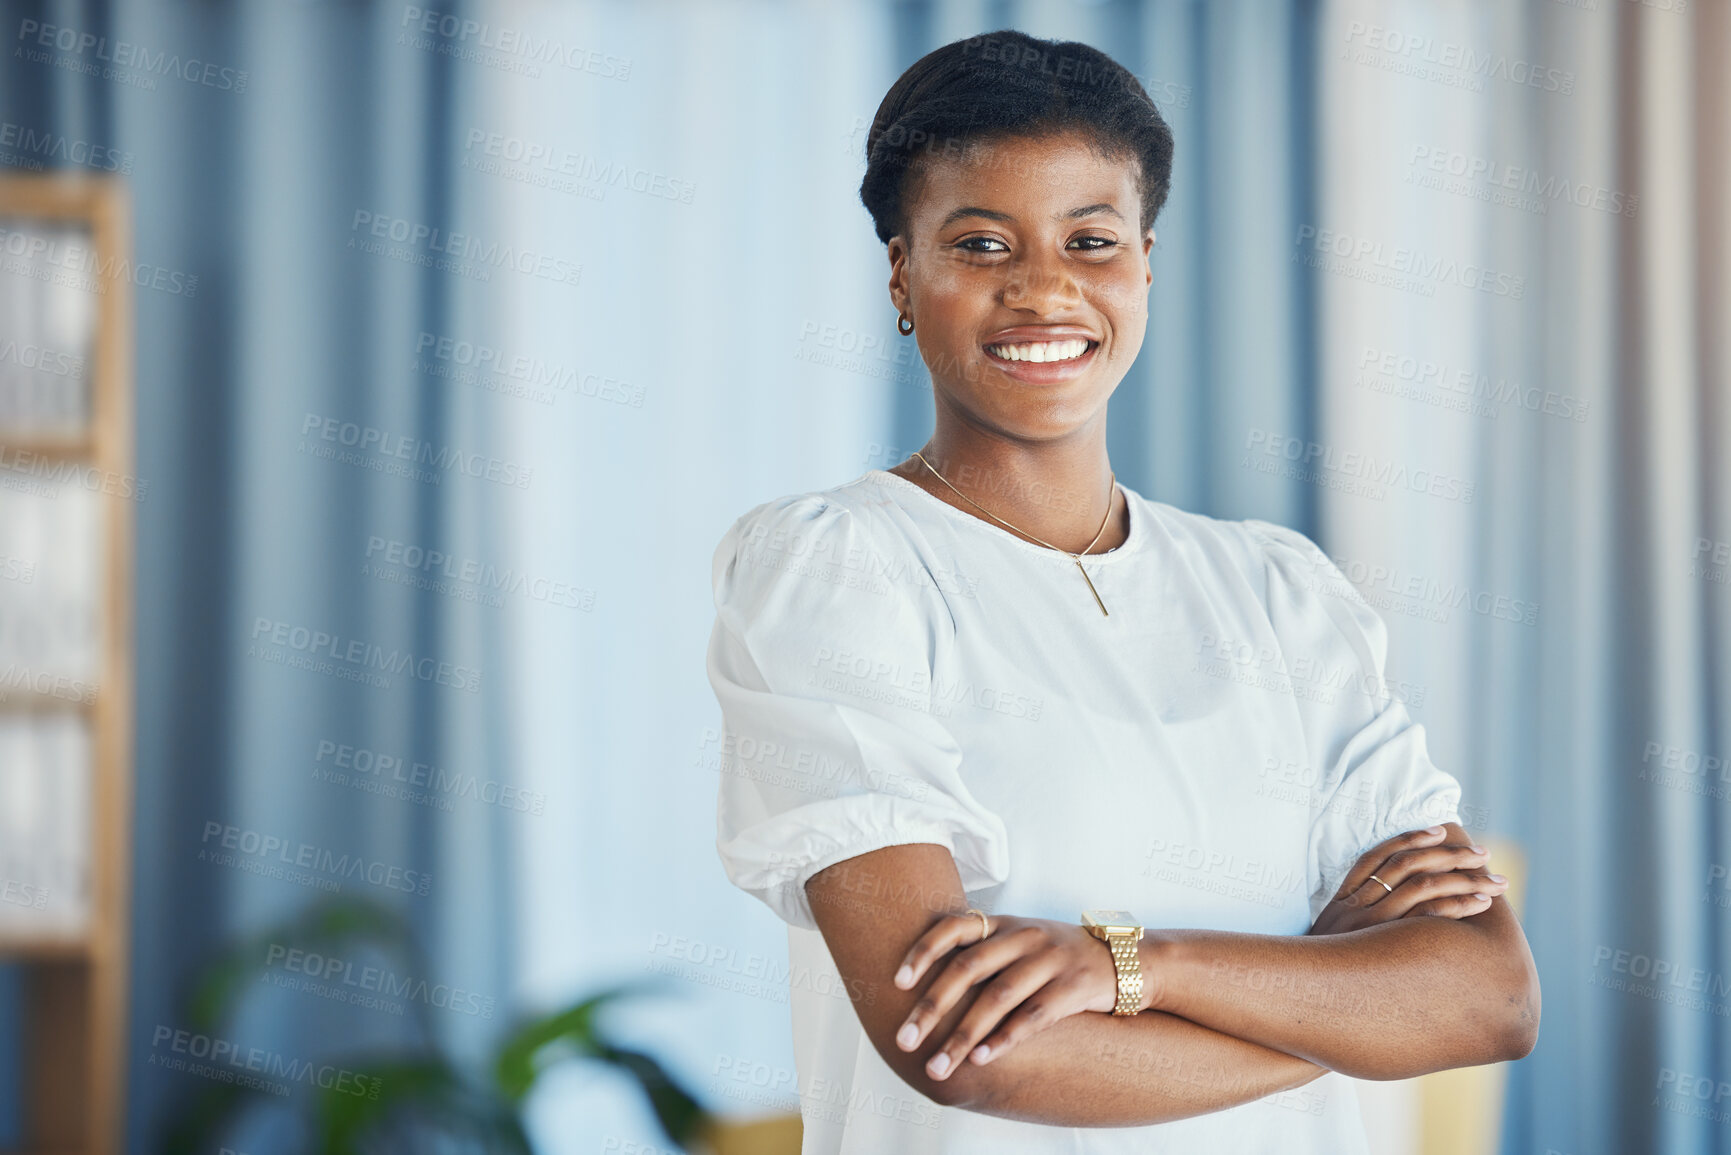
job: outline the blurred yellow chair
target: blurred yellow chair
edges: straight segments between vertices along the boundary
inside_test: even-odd
[[[740,1121],[717,1121],[693,1147],[700,1155],[799,1155],[802,1144],[802,1121],[798,1114],[782,1114],[752,1120]]]

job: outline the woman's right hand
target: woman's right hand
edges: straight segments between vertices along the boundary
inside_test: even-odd
[[[1507,879],[1489,872],[1489,855],[1464,836],[1452,839],[1443,826],[1407,832],[1384,841],[1361,856],[1308,933],[1315,935],[1348,932],[1410,916],[1466,918],[1489,909],[1492,899],[1507,890]]]

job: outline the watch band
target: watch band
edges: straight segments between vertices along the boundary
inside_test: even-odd
[[[1117,997],[1112,1014],[1121,1016],[1138,1014],[1141,1007],[1143,991],[1143,977],[1137,944],[1143,936],[1143,928],[1129,912],[1118,910],[1089,910],[1083,912],[1082,923],[1089,933],[1105,942],[1111,953],[1115,969]]]
[[[1139,1012],[1142,996],[1143,979],[1137,947],[1138,935],[1122,933],[1109,933],[1105,938],[1110,948],[1116,971],[1117,983],[1117,1001],[1113,1011],[1114,1016],[1133,1015]]]

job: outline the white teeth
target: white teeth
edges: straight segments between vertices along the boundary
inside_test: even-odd
[[[991,345],[986,347],[989,353],[1007,360],[1022,362],[1049,362],[1073,359],[1086,353],[1091,343],[1086,340],[1075,339],[1063,341]]]

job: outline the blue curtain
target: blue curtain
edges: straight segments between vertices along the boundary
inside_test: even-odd
[[[131,1151],[150,1150],[163,1122],[204,1087],[199,1079],[152,1065],[159,1030],[187,1028],[184,997],[221,946],[300,911],[322,890],[200,860],[200,852],[260,837],[367,864],[342,882],[342,894],[376,899],[411,923],[430,957],[428,979],[507,1002],[514,908],[500,900],[504,845],[521,816],[468,795],[428,803],[354,788],[394,777],[339,751],[371,752],[451,774],[509,781],[493,726],[503,687],[490,609],[399,580],[432,571],[386,561],[406,548],[509,566],[487,512],[508,487],[449,460],[500,458],[484,408],[414,364],[422,334],[465,335],[477,308],[473,281],[350,243],[376,241],[375,221],[405,221],[450,233],[471,225],[453,196],[453,149],[473,78],[447,55],[399,46],[403,10],[365,5],[108,4],[10,5],[9,33],[31,21],[216,65],[219,72],[133,67],[113,83],[83,71],[101,49],[57,53],[50,64],[0,53],[6,120],[127,155],[135,262],[177,272],[186,291],[136,288],[136,471],[151,487],[137,507],[137,715],[129,1074]],[[294,991],[255,988],[228,1037],[298,1060],[324,1060],[417,1042],[415,1007],[401,1018]],[[436,1027],[454,1053],[476,1054],[500,1020],[435,1010]],[[279,1150],[299,1137],[263,1111],[231,1141],[242,1150]],[[357,463],[334,456],[364,429],[378,432]],[[423,461],[420,478],[383,469],[405,458]],[[346,759],[351,786],[319,777]],[[313,633],[335,638],[315,657]],[[422,447],[447,465],[425,466]]]
[[[1532,11],[1512,42],[1579,72],[1577,100],[1540,102],[1491,140],[1504,151],[1520,141],[1547,170],[1590,187],[1525,231],[1518,250],[1538,276],[1526,310],[1486,333],[1486,345],[1553,390],[1575,392],[1597,407],[1575,437],[1553,420],[1539,437],[1486,443],[1480,477],[1499,499],[1484,510],[1480,531],[1487,551],[1517,564],[1544,608],[1541,630],[1476,655],[1494,674],[1475,694],[1488,791],[1529,845],[1534,871],[1529,928],[1545,985],[1544,1038],[1532,1057],[1515,1069],[1507,1136],[1508,1150],[1723,1152],[1731,1149],[1725,1109],[1731,1072],[1731,924],[1725,917],[1731,838],[1724,760],[1731,747],[1731,597],[1726,584],[1731,536],[1731,337],[1731,199],[1731,95],[1722,65],[1731,46],[1731,14],[1724,5],[1612,6],[1583,22]]]
[[[1391,628],[1391,670],[1427,692],[1416,708],[1439,762],[1461,778],[1479,830],[1515,841],[1530,872],[1523,919],[1544,986],[1541,1038],[1531,1057],[1511,1067],[1503,1149],[1573,1155],[1731,1150],[1720,1091],[1728,1084],[1725,779],[1727,683],[1727,423],[1727,92],[1722,65],[1731,35],[1724,5],[1326,5],[1319,57],[1323,176],[1315,234],[1296,247],[1321,265],[1321,440],[1473,487],[1470,501],[1391,491],[1383,501],[1330,491],[1321,510],[1323,544],[1358,567]],[[1394,269],[1399,250],[1424,260]]]

